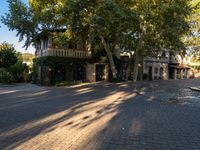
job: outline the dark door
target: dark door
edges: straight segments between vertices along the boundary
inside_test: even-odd
[[[86,79],[86,70],[84,65],[78,65],[75,67],[74,74],[74,80],[77,81],[85,81]]]
[[[104,81],[105,79],[105,72],[104,74],[105,69],[105,65],[98,64],[97,66],[96,64],[96,81]]]
[[[65,81],[66,79],[66,66],[61,64],[59,66],[58,64],[55,68],[55,75],[56,81]]]
[[[152,74],[152,66],[150,66],[149,69],[149,74],[148,72],[149,76],[149,80],[152,80],[153,79]]]

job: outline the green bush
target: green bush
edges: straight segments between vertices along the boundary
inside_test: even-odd
[[[70,81],[58,81],[60,82],[56,82],[55,86],[69,86],[79,84],[81,83],[77,81],[78,82]]]
[[[7,84],[12,83],[12,75],[4,69],[0,69],[0,83]]]
[[[24,77],[23,77],[25,82],[31,82],[32,80],[32,74],[28,73],[24,73]]]
[[[18,62],[8,68],[7,71],[12,75],[15,82],[22,82],[24,79],[24,75],[27,68],[27,66],[26,65],[22,63],[23,62],[18,60]]]

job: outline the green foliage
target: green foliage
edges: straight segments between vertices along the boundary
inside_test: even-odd
[[[5,14],[5,15],[1,17],[1,22],[5,24],[10,30],[14,30],[17,31],[17,36],[19,36],[19,41],[21,41],[25,39],[25,47],[28,48],[32,43],[35,44],[36,36],[40,29],[37,21],[38,21],[36,16],[34,16],[32,9],[20,0],[7,0],[8,4],[9,12]]]
[[[24,65],[23,62],[19,59],[14,65],[10,66],[7,70],[12,76],[15,82],[19,82],[23,81],[26,74],[28,74],[28,68],[25,63]]]
[[[69,30],[71,29],[68,29],[64,32],[56,32],[52,33],[53,41],[53,47],[57,48],[70,49],[77,49],[77,45],[78,45],[76,42],[77,42],[76,39],[75,39],[72,31]],[[79,43],[80,46],[81,43]]]
[[[67,28],[66,32],[61,35],[54,35],[59,47],[74,47],[74,45],[80,45],[82,47],[89,43],[93,48],[98,44],[106,50],[107,55],[112,72],[115,72],[115,66],[112,55],[116,51],[120,50],[115,48],[120,45],[120,48],[135,52],[135,56],[138,55],[135,59],[138,59],[150,54],[156,49],[164,48],[172,50],[185,50],[185,44],[182,39],[188,33],[190,26],[188,18],[191,14],[193,10],[191,6],[199,9],[199,3],[195,0],[172,0],[168,1],[154,0],[103,0],[99,1],[89,0],[51,0],[47,1],[39,0],[29,0],[30,7],[27,6],[19,0],[8,0],[10,11],[2,19],[3,23],[7,25],[12,30],[16,29],[21,39],[26,36],[26,45],[30,45],[31,42],[36,42],[35,38],[40,29],[58,29]],[[198,10],[193,11],[198,15]],[[73,43],[70,46],[69,43]],[[136,63],[140,61],[137,60]]]
[[[6,69],[2,68],[0,68],[0,83],[7,84],[12,83],[12,76],[8,71],[7,73]]]
[[[34,56],[33,54],[27,53],[23,53],[22,56],[24,62],[33,62]]]
[[[35,58],[33,62],[34,62],[34,65],[39,66],[37,65],[44,66],[57,67],[55,66],[59,64],[68,65],[72,63],[85,63],[89,62],[89,59],[83,58],[84,59],[76,58],[71,58],[59,57],[49,56],[45,56],[47,57]]]
[[[194,62],[200,62],[199,57],[200,59],[200,14],[200,1],[198,0],[192,0],[191,4],[192,6],[192,14],[188,19],[188,20],[190,24],[190,31],[187,35],[183,37],[183,41],[185,44],[187,48],[186,55],[190,57],[191,56],[195,57],[193,59]]]
[[[27,38],[26,46],[30,45],[31,42],[35,42],[36,34],[42,29],[51,29],[67,28],[66,33],[57,39],[64,39],[68,40],[73,38],[76,43],[83,43],[86,41],[96,44],[100,36],[103,36],[107,41],[111,43],[113,47],[117,44],[121,44],[125,47],[131,47],[131,49],[138,49],[138,45],[142,47],[141,49],[148,49],[164,47],[172,49],[177,49],[184,48],[183,42],[179,39],[185,34],[186,34],[189,28],[188,23],[186,19],[191,12],[190,4],[191,0],[180,0],[162,1],[148,0],[150,1],[142,0],[132,0],[128,1],[116,0],[104,0],[100,1],[86,0],[85,1],[79,0],[74,1],[70,0],[52,0],[48,1],[36,0],[29,0],[29,7],[27,6],[19,0],[8,0],[10,10],[9,13],[2,17],[2,22],[8,26],[12,30],[17,30],[20,39]],[[197,1],[193,0],[193,5],[198,8],[199,4]],[[63,38],[63,36],[68,38]]]
[[[32,74],[27,72],[25,72],[23,76],[23,80],[26,82],[31,82],[32,80]]]
[[[4,43],[0,45],[0,61],[1,75],[1,79],[3,83],[18,82],[24,81],[24,80],[28,79],[29,74],[29,70],[28,66],[25,65],[27,64],[23,64],[23,58],[21,53],[17,53],[12,45],[11,45],[7,43]],[[6,69],[1,69],[4,68]]]
[[[17,61],[17,57],[16,52],[13,46],[13,45],[7,43],[3,43],[1,44],[0,45],[0,68],[4,67],[5,68],[6,68],[16,63]]]

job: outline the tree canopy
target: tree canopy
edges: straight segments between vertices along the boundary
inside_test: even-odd
[[[187,48],[188,48],[189,54],[196,54],[200,55],[200,1],[198,0],[192,0],[191,4],[192,6],[192,13],[190,17],[188,19],[190,26],[190,30],[189,34],[187,34],[184,38],[183,36],[183,40]]]
[[[13,46],[13,45],[7,43],[4,43],[0,44],[0,68],[7,68],[12,65],[16,63],[17,61],[17,57],[15,49]]]

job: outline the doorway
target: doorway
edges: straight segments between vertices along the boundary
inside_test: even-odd
[[[105,79],[105,65],[103,64],[96,64],[96,79],[97,83],[99,81],[104,81]]]
[[[149,80],[153,80],[152,71],[152,66],[149,66],[149,70],[148,75],[149,73]]]
[[[66,79],[66,66],[62,64],[60,64],[56,66],[55,69],[55,77],[56,81],[59,81],[57,82],[61,81],[65,81]]]

